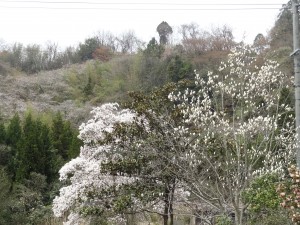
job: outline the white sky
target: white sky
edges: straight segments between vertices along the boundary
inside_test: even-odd
[[[153,36],[157,37],[156,29],[157,25],[163,21],[167,21],[174,30],[180,25],[194,22],[204,29],[226,25],[233,29],[233,33],[237,41],[241,41],[243,39],[247,42],[252,42],[258,33],[266,34],[269,29],[273,26],[282,4],[288,3],[288,0],[154,0],[65,0],[61,1],[55,0],[35,0],[31,1],[21,0],[17,1],[13,0],[0,0],[0,38],[8,43],[20,42],[24,44],[44,44],[48,41],[58,43],[60,47],[74,46],[81,42],[86,38],[93,35],[98,31],[110,31],[116,35],[129,30],[134,30],[136,35],[147,43]],[[231,4],[258,4],[256,5],[229,5]],[[252,10],[241,10],[241,8],[252,8]],[[261,5],[263,4],[278,4],[276,5]],[[214,5],[204,5],[206,4],[216,4]]]

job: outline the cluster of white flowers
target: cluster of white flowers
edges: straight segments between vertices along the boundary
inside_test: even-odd
[[[102,145],[98,144],[104,137],[106,132],[112,132],[114,124],[121,122],[124,123],[129,123],[133,121],[135,114],[129,110],[120,110],[117,103],[109,103],[96,108],[92,112],[93,118],[86,123],[80,126],[80,133],[79,137],[83,140],[84,144],[81,148],[80,155],[63,166],[59,172],[61,181],[67,181],[68,185],[60,189],[60,195],[55,198],[53,202],[53,212],[56,217],[67,217],[65,224],[67,225],[71,225],[81,224],[82,217],[81,219],[79,212],[80,208],[88,204],[92,205],[100,201],[96,198],[92,199],[88,198],[88,193],[96,193],[113,185],[124,184],[132,182],[136,179],[135,178],[122,176],[115,177],[108,175],[101,175],[100,170],[101,162],[105,162],[106,158],[106,153],[110,151],[111,147],[107,145]]]
[[[209,72],[205,78],[196,73],[195,88],[169,94],[169,100],[173,101],[180,110],[183,117],[179,127],[168,126],[168,122],[161,118],[162,124],[166,123],[166,133],[178,141],[176,145],[180,150],[171,162],[178,165],[180,171],[187,174],[179,189],[175,190],[175,195],[185,201],[192,187],[198,192],[194,196],[211,196],[211,199],[218,199],[227,203],[232,202],[237,198],[228,201],[224,196],[240,195],[242,191],[253,177],[270,172],[277,172],[281,173],[294,158],[295,140],[294,125],[287,113],[292,108],[283,102],[279,106],[281,90],[291,83],[283,74],[277,70],[278,63],[267,60],[263,66],[257,67],[253,52],[245,48],[239,48],[229,54],[227,62],[222,62],[217,74]],[[106,162],[108,153],[113,152],[112,146],[100,144],[106,134],[112,132],[116,123],[130,123],[134,121],[141,123],[148,133],[147,122],[145,118],[139,117],[132,111],[127,109],[120,110],[118,104],[109,103],[92,110],[93,118],[81,125],[79,137],[84,143],[79,156],[68,163],[60,170],[60,181],[67,181],[68,185],[62,188],[59,196],[54,199],[53,208],[55,216],[62,217],[67,217],[67,224],[79,224],[81,219],[79,212],[81,206],[101,204],[100,199],[88,197],[88,193],[98,193],[112,185],[127,184],[138,180],[134,177],[116,176],[101,173],[101,162]],[[136,139],[133,145],[143,148],[143,140]],[[120,159],[121,155],[116,154],[108,160]],[[163,201],[162,204],[156,204],[158,212],[163,209]],[[136,208],[142,203],[136,200]],[[152,146],[146,146],[147,150],[151,151]],[[214,190],[213,186],[217,186]]]
[[[278,129],[278,120],[286,115],[287,110],[292,109],[285,104],[281,105],[283,112],[279,110],[280,91],[289,84],[283,73],[278,71],[278,63],[268,60],[260,67],[255,65],[256,61],[251,50],[245,48],[236,50],[229,54],[227,62],[223,62],[219,68],[219,75],[209,72],[205,78],[196,73],[195,82],[196,88],[192,90],[187,89],[181,92],[170,93],[169,99],[177,104],[184,116],[185,128],[177,128],[182,132],[190,133],[198,132],[192,144],[193,148],[186,156],[192,166],[196,168],[204,163],[211,166],[209,170],[217,173],[218,169],[227,171],[216,175],[219,180],[229,180],[234,185],[240,186],[242,181],[259,174],[274,171],[282,171],[294,158],[294,147],[295,139],[293,123],[285,123],[282,128]],[[220,139],[219,143],[216,138]],[[222,178],[220,174],[226,178]]]
[[[119,110],[119,105],[116,103],[108,103],[94,109],[90,112],[95,116],[87,122],[82,124],[79,128],[80,132],[79,137],[85,144],[93,142],[97,142],[103,139],[105,132],[109,133],[113,131],[114,124],[119,123],[126,123],[131,122],[136,115],[131,111],[127,109]]]

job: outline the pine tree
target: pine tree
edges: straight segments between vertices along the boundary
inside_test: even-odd
[[[92,80],[91,76],[89,76],[88,81],[86,85],[83,90],[84,95],[87,97],[93,94],[93,87]]]
[[[38,119],[34,121],[30,113],[25,119],[23,127],[23,133],[22,139],[17,149],[17,169],[16,176],[18,181],[22,181],[23,179],[28,178],[31,172],[39,173],[47,176],[48,180],[52,180],[53,176],[56,171],[53,170],[53,155],[51,151],[52,146],[49,134],[49,128]]]
[[[68,159],[72,159],[77,157],[77,155],[78,157],[80,152],[80,148],[83,144],[83,143],[78,137],[78,132],[74,131],[73,132],[72,138],[68,151]]]
[[[66,150],[64,150],[63,145],[62,138],[63,134],[63,130],[64,126],[63,119],[60,112],[58,112],[53,119],[52,123],[51,132],[51,140],[53,147],[57,152],[60,155],[64,158],[66,158],[63,156],[67,155],[65,153]]]
[[[47,180],[49,181],[53,180],[54,175],[55,177],[56,170],[54,170],[53,165],[55,162],[56,158],[52,150],[52,145],[50,137],[50,130],[47,125],[43,124],[40,120],[37,120],[36,122],[38,134],[37,144],[39,152],[39,159],[40,157],[38,169],[40,171],[35,171],[47,176]]]
[[[13,118],[11,119],[9,124],[7,128],[6,137],[6,144],[12,146],[14,149],[17,145],[17,144],[20,140],[22,135],[22,131],[20,118],[18,114],[15,114]]]
[[[61,138],[63,150],[62,153],[63,153],[62,156],[66,161],[68,158],[68,151],[72,142],[73,135],[73,131],[71,125],[72,124],[68,121],[64,121],[63,126],[63,132]]]
[[[75,143],[72,144],[74,138],[75,132],[71,125],[72,124],[68,121],[64,121],[60,113],[57,113],[53,120],[53,123],[51,129],[51,139],[53,146],[53,147],[64,160],[66,161],[71,158],[70,157],[68,152],[70,151],[70,148],[76,148],[74,145]],[[76,149],[73,153],[69,153],[72,155],[76,155],[76,151],[79,153],[79,147],[80,143],[77,144],[78,151]]]
[[[16,179],[17,181],[21,181],[29,176],[30,172],[37,171],[37,165],[36,165],[39,159],[38,154],[37,138],[37,134],[36,125],[32,119],[32,115],[30,114],[26,116],[25,121],[23,127],[23,135],[19,144],[17,147],[17,156],[16,154],[17,162]]]
[[[20,118],[18,114],[15,114],[12,119],[10,119],[8,126],[6,130],[6,144],[11,147],[11,159],[8,165],[8,170],[11,176],[13,181],[15,181],[16,176],[17,164],[17,149],[20,144],[22,136],[22,131],[21,122]]]
[[[6,130],[3,122],[1,120],[0,123],[0,144],[5,144],[6,140]]]

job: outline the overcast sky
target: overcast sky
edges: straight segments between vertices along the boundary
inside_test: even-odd
[[[147,43],[153,36],[157,37],[156,28],[159,23],[166,20],[174,30],[181,25],[193,22],[199,24],[200,27],[204,29],[226,25],[232,28],[235,37],[238,42],[243,39],[247,42],[252,42],[258,33],[266,34],[269,29],[273,26],[280,9],[282,5],[288,2],[287,0],[154,0],[65,0],[61,1],[55,0],[35,0],[31,1],[21,0],[17,1],[11,0],[0,0],[0,38],[8,43],[19,42],[26,44],[44,44],[48,41],[55,42],[62,47],[71,46],[75,46],[86,38],[93,35],[98,31],[110,31],[116,35],[129,30],[134,30],[136,35]]]

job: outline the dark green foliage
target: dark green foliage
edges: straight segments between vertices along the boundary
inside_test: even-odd
[[[7,217],[9,217],[9,214],[7,213],[8,209],[8,199],[10,195],[11,182],[8,175],[5,170],[1,165],[0,167],[0,224],[7,224]]]
[[[244,197],[245,204],[250,204],[247,212],[247,217],[248,224],[259,225],[273,225],[290,224],[288,213],[280,208],[280,204],[281,200],[276,190],[280,179],[276,174],[268,174],[261,177],[257,178],[251,183],[249,188],[244,191],[243,195],[243,199]]]
[[[232,220],[227,216],[229,215],[220,215],[222,216],[218,216],[216,219],[216,225],[233,225],[233,224]]]
[[[2,168],[2,167],[6,169],[8,169],[8,165],[12,162],[12,152],[10,147],[6,145],[0,144],[0,168]]]
[[[64,148],[64,132],[63,134],[64,127],[64,123],[62,117],[62,116],[59,111],[53,119],[51,130],[51,138],[53,146],[53,148],[57,150],[59,155],[61,155],[65,160],[67,157],[67,150],[68,149]]]
[[[68,159],[70,159],[74,158],[78,156],[80,152],[80,148],[83,144],[81,140],[78,137],[78,132],[73,131],[71,142],[69,146],[68,153]]]
[[[166,67],[165,66],[159,58],[155,57],[143,57],[140,65],[141,69],[139,76],[140,83],[141,89],[147,92],[151,91],[154,87],[159,87],[166,83],[167,83],[168,78],[166,73],[165,72]]]
[[[269,210],[268,214],[265,215],[259,219],[253,221],[253,220],[248,222],[249,225],[288,225],[294,225],[296,224],[292,223],[286,211],[284,210],[280,210]]]
[[[12,189],[11,189],[7,199],[6,204],[3,209],[3,215],[0,214],[0,219],[6,222],[2,224],[12,225],[19,224],[39,224],[38,221],[42,222],[47,215],[43,205],[43,196],[46,186],[45,177],[39,174],[31,174],[29,178],[23,182],[26,184],[15,184]],[[44,212],[42,214],[37,212]],[[35,215],[39,213],[39,216]]]
[[[21,122],[20,118],[18,114],[15,114],[14,116],[9,122],[8,126],[6,130],[6,143],[11,149],[11,159],[9,160],[7,165],[9,173],[12,177],[13,180],[15,180],[16,171],[17,163],[16,159],[17,151],[18,148],[21,142],[22,135],[23,135],[22,131]]]
[[[160,58],[163,52],[164,52],[164,48],[161,44],[160,46],[154,37],[149,41],[148,45],[147,43],[147,47],[144,51],[144,54],[149,57],[156,57]]]
[[[59,186],[57,185],[58,179],[58,171],[67,160],[77,156],[82,142],[77,138],[78,132],[73,130],[69,121],[63,120],[61,116],[56,115],[53,123],[61,127],[61,132],[59,138],[61,142],[61,146],[68,146],[65,151],[66,159],[63,159],[57,150],[53,149],[54,144],[57,145],[57,142],[53,143],[52,134],[53,128],[43,122],[38,118],[34,118],[30,112],[24,117],[23,123],[17,114],[9,120],[7,126],[1,125],[1,129],[6,138],[4,143],[0,144],[0,224],[10,225],[21,224],[46,224],[46,221],[53,217],[50,204],[57,193]]]
[[[84,61],[88,60],[89,59],[93,59],[93,54],[100,45],[98,40],[95,36],[94,38],[90,38],[86,39],[84,43],[79,44],[78,54],[81,60]]]
[[[16,147],[18,143],[21,139],[22,133],[21,123],[20,118],[18,114],[15,114],[13,118],[11,119],[7,128],[6,135],[6,144],[11,146],[14,148]]]
[[[88,81],[86,85],[83,90],[83,92],[85,95],[87,97],[93,94],[92,80],[90,76],[88,77]]]
[[[0,144],[5,144],[6,142],[6,132],[4,124],[0,119]]]
[[[279,209],[279,204],[281,200],[276,191],[276,188],[279,181],[279,177],[275,174],[268,174],[270,175],[265,175],[256,179],[251,183],[249,188],[244,192],[244,198],[246,203],[250,204],[249,210],[252,212],[256,213],[260,216],[261,216],[269,210]]]
[[[192,64],[188,62],[183,60],[179,55],[174,56],[176,57],[171,58],[168,64],[167,69],[167,73],[169,77],[169,80],[173,82],[177,82],[183,79],[191,78],[194,76],[193,72],[193,68]]]
[[[40,174],[51,176],[50,172],[51,165],[49,165],[48,157],[51,150],[51,146],[48,127],[44,125],[38,120],[34,121],[30,113],[25,119],[23,127],[23,133],[22,140],[17,150],[17,161],[16,180],[21,181],[28,178],[31,172],[42,173]]]
[[[64,121],[61,114],[60,115],[59,111],[53,119],[51,130],[51,140],[53,147],[57,152],[65,161],[72,158],[77,156],[79,154],[79,150],[81,145],[81,141],[77,138],[78,132],[74,129],[72,127],[70,122],[68,121]]]
[[[34,172],[42,174],[46,176],[49,182],[57,177],[57,171],[62,166],[63,162],[77,156],[82,142],[77,138],[78,132],[73,129],[70,122],[63,120],[59,112],[53,119],[53,124],[51,129],[39,119],[33,119],[32,115],[28,114],[25,118],[23,125],[17,113],[9,122],[7,128],[3,127],[3,132],[7,133],[5,145],[1,146],[0,155],[6,156],[1,160],[3,165],[7,166],[9,172],[19,183],[28,178],[30,172]]]
[[[64,121],[63,128],[63,132],[61,138],[63,147],[65,150],[64,149],[64,153],[65,154],[61,155],[67,159],[68,153],[69,148],[70,150],[70,146],[72,142],[73,136],[73,130],[69,121]]]
[[[39,120],[36,121],[37,127],[37,143],[39,154],[39,164],[38,168],[36,172],[42,174],[46,176],[48,182],[53,181],[56,176],[57,178],[57,172],[58,170],[54,168],[55,161],[58,157],[53,153],[53,149],[51,140],[50,135],[50,128]]]
[[[164,47],[158,44],[154,38],[149,42],[149,43],[143,53],[142,59],[140,63],[140,72],[139,76],[141,88],[142,90],[147,92],[151,91],[154,87],[161,87],[169,82],[177,82],[183,79],[191,79],[194,75],[193,70],[193,66],[189,60],[177,54],[172,54],[167,57],[163,58],[161,57],[164,51]]]

